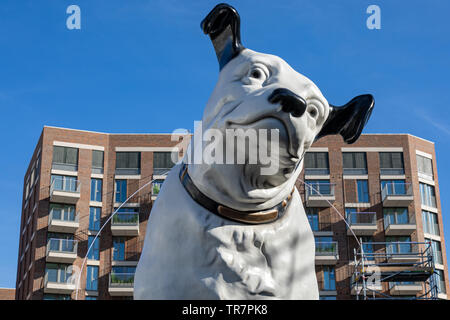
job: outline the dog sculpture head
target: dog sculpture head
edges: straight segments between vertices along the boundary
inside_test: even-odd
[[[268,129],[279,129],[279,149],[277,153],[278,169],[273,175],[261,175],[261,163],[253,164],[204,164],[189,166],[189,172],[198,188],[204,193],[215,200],[237,210],[245,210],[265,209],[277,204],[284,199],[293,187],[302,168],[301,162],[306,151],[315,140],[330,134],[340,134],[346,143],[352,143],[357,140],[370,116],[375,101],[371,95],[362,95],[355,98],[341,108],[330,105],[317,87],[311,80],[294,70],[282,59],[276,56],[257,52],[244,48],[240,39],[240,16],[234,8],[226,4],[218,4],[206,17],[201,24],[204,33],[209,35],[214,47],[220,67],[219,79],[203,113],[202,126],[203,131],[214,129],[226,134],[226,129]],[[235,146],[224,146],[224,153],[235,151]],[[262,144],[250,148],[249,152],[258,153]]]

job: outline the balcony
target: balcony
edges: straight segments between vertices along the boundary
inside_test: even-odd
[[[46,293],[61,294],[70,294],[75,290],[76,286],[74,281],[70,281],[69,279],[65,282],[55,281],[49,280],[48,273],[46,273],[44,280],[44,292]]]
[[[51,232],[74,233],[76,232],[79,227],[79,213],[69,212],[63,212],[51,211],[49,216],[48,231]]]
[[[335,265],[339,259],[338,250],[338,244],[335,240],[330,242],[316,242],[315,245],[315,264],[318,265]]]
[[[81,186],[80,182],[73,177],[63,176],[52,177],[52,182],[50,188],[50,201],[60,203],[73,204],[77,203],[80,197],[80,186]]]
[[[382,198],[383,206],[388,207],[407,207],[413,200],[412,189],[412,185],[409,183],[386,183],[382,190]]]
[[[111,231],[114,236],[139,236],[139,213],[135,212],[117,212],[114,216],[111,223]]]
[[[123,273],[111,272],[109,278],[109,286],[108,291],[111,296],[133,296],[134,290],[134,273]]]
[[[386,243],[386,254],[387,262],[392,263],[407,264],[416,263],[421,260],[424,254],[426,248],[421,246],[421,243],[413,242],[409,242],[403,241],[401,242],[390,242]]]
[[[343,174],[346,175],[356,176],[367,175],[368,173],[368,172],[367,168],[343,168]]]
[[[407,236],[412,234],[416,230],[416,226],[415,219],[413,216],[405,219],[401,219],[401,218],[397,216],[391,217],[385,217],[384,222],[385,234],[388,236]]]
[[[305,198],[307,207],[331,207],[331,202],[335,202],[335,184],[325,182],[323,183],[309,183],[305,184],[306,192]]]
[[[366,285],[366,295],[368,296],[372,296],[377,293],[382,291],[382,286],[381,282],[367,282]],[[357,295],[361,296],[364,295],[363,284],[361,283],[353,283],[351,287],[351,295]]]
[[[73,263],[77,257],[77,249],[78,243],[76,240],[66,239],[56,239],[54,238],[49,240],[47,244],[46,257],[46,262],[63,263]]]
[[[330,173],[329,168],[305,168],[304,171],[305,176],[328,176]]]
[[[404,168],[380,168],[380,175],[391,176],[395,176],[404,175]]]
[[[52,165],[52,170],[72,171],[75,172],[78,170],[78,165],[76,164],[63,163],[53,162]]]
[[[390,281],[389,286],[390,295],[394,296],[405,295],[416,295],[417,293],[421,293],[423,289],[422,284],[419,282],[391,282]]]
[[[358,236],[369,236],[374,234],[377,230],[377,226],[376,213],[374,212],[349,212],[347,218],[347,222],[351,229],[347,229],[347,235],[353,235],[353,233]]]

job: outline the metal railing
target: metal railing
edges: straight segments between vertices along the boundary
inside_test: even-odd
[[[55,177],[52,177],[52,180],[50,188],[50,194],[51,194],[55,191],[60,191],[74,193],[80,193],[80,188],[81,184],[79,180],[77,180],[73,177],[69,176],[59,176]]]
[[[304,171],[305,175],[311,175],[316,176],[325,175],[329,175],[330,171],[329,172],[329,168],[305,168]]]
[[[112,287],[118,287],[129,288],[134,286],[134,280],[135,274],[133,273],[125,273],[111,272],[109,278],[109,286]]]
[[[53,162],[52,165],[52,169],[58,170],[71,171],[77,171],[78,169],[78,165],[76,164],[69,164],[65,163]]]
[[[113,217],[112,221],[112,225],[118,226],[122,225],[126,226],[135,225],[139,225],[139,213],[135,212],[119,212]]]
[[[383,175],[404,175],[404,168],[380,168],[380,174]]]
[[[334,196],[335,194],[335,184],[325,182],[323,182],[318,183],[305,183],[306,192],[306,196],[307,198],[311,196]]]
[[[91,173],[98,174],[103,174],[104,172],[104,168],[102,167],[92,167],[91,169]]]
[[[167,173],[173,168],[153,168],[153,175],[167,175]]]
[[[62,239],[52,238],[48,240],[47,245],[47,255],[49,252],[70,253],[77,253],[78,242],[77,240],[67,239]]]
[[[336,241],[322,242],[319,241],[315,242],[315,254],[318,256],[328,256],[332,255],[333,256],[337,256],[338,254],[338,242]]]
[[[141,173],[141,169],[139,168],[116,168],[115,170],[115,174],[118,175],[138,175]]]
[[[400,282],[389,282],[389,289],[391,289],[395,286],[397,285],[406,286],[415,286],[419,285],[422,286],[422,283],[420,282],[402,281],[398,281]]]
[[[412,194],[412,187],[411,183],[386,183],[382,190],[382,201],[383,199],[384,201],[387,196],[411,196]]]
[[[79,222],[79,212],[60,212],[58,217],[55,212],[55,211],[52,210],[50,213],[49,218],[49,224],[54,220],[58,221],[75,222]]]
[[[343,174],[346,175],[366,175],[368,172],[367,168],[343,168]]]
[[[47,270],[45,273],[44,280],[44,286],[47,287],[48,283],[68,284],[74,284],[74,278],[72,277],[72,273],[64,273],[64,271],[60,270],[58,270],[57,279],[54,279],[57,281],[53,281],[50,279],[49,278]],[[61,277],[61,276],[63,276],[62,280]]]
[[[376,212],[349,212],[347,215],[347,222],[350,226],[365,225],[376,225],[377,220],[376,219]]]
[[[415,216],[413,215],[407,215],[403,216],[395,214],[393,215],[386,215],[385,213],[384,218],[384,227],[386,230],[388,226],[393,225],[416,225]]]

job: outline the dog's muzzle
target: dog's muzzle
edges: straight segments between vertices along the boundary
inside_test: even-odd
[[[201,192],[194,184],[187,171],[188,167],[185,163],[183,163],[180,170],[179,176],[181,183],[192,199],[206,209],[213,213],[229,220],[249,224],[261,224],[273,222],[281,218],[284,214],[291,201],[295,187],[292,190],[287,198],[272,208],[261,211],[239,211],[223,205],[211,199]]]

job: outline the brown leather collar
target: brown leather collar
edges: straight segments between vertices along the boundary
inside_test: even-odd
[[[182,184],[193,200],[208,210],[222,217],[230,220],[248,224],[260,224],[269,223],[281,218],[284,214],[292,198],[295,186],[287,198],[277,205],[269,209],[261,211],[239,211],[220,204],[203,194],[194,184],[187,171],[187,165],[183,163],[180,170],[179,177]]]

